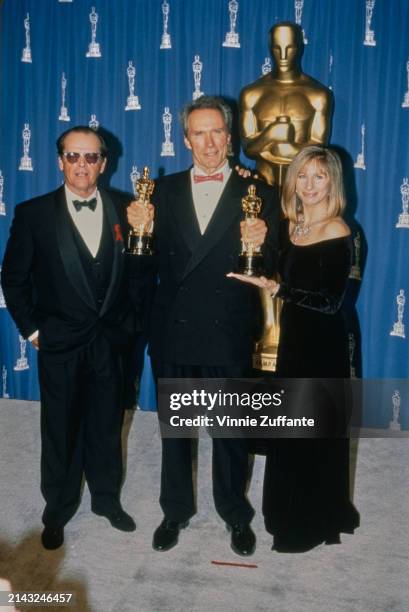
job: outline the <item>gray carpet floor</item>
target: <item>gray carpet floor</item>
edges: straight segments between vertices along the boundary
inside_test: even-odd
[[[198,512],[187,529],[181,532],[179,546],[165,553],[154,552],[151,547],[152,534],[162,517],[158,502],[160,463],[160,441],[155,413],[128,412],[124,428],[126,475],[122,496],[123,506],[137,521],[137,532],[126,534],[112,529],[107,520],[91,513],[89,492],[86,487],[79,511],[65,529],[65,545],[57,551],[45,551],[40,544],[42,499],[39,489],[39,403],[0,400],[0,576],[10,579],[14,591],[74,591],[76,596],[75,605],[65,609],[81,612],[223,612],[244,611],[307,612],[403,612],[408,610],[409,592],[409,438],[361,439],[355,450],[354,501],[361,514],[361,527],[352,535],[342,535],[342,545],[320,546],[305,554],[280,554],[271,551],[271,537],[264,531],[260,508],[264,459],[261,455],[255,458],[249,496],[256,511],[253,527],[257,535],[257,551],[251,558],[243,559],[231,551],[225,526],[214,510],[211,496],[210,441],[206,434],[200,439],[198,469]],[[214,565],[212,561],[253,564],[258,567],[242,567],[235,565]],[[24,606],[22,610],[39,610],[43,608]]]

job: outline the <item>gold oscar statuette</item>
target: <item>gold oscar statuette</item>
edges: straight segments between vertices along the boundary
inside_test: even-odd
[[[252,243],[242,240],[242,251],[239,256],[238,269],[240,273],[250,276],[257,276],[262,274],[264,265],[263,258],[260,247],[255,247]],[[245,214],[245,220],[251,224],[251,220],[257,219],[261,209],[262,202],[261,198],[256,195],[256,188],[254,184],[251,184],[248,188],[248,195],[242,198],[242,209]]]
[[[138,256],[145,255],[153,255],[151,223],[148,230],[144,224],[129,231],[127,243],[126,253],[132,255]],[[140,201],[146,208],[150,202],[150,197],[154,190],[154,180],[149,178],[149,168],[144,166],[142,177],[136,181],[136,190],[139,203]]]
[[[240,127],[243,149],[247,157],[255,160],[257,172],[268,184],[277,186],[280,196],[288,166],[302,148],[312,144],[326,144],[330,133],[333,98],[331,90],[302,71],[301,60],[304,46],[302,29],[299,25],[289,22],[279,22],[274,24],[269,33],[269,44],[272,62],[272,70],[257,80],[245,86],[240,93]],[[279,319],[282,303],[280,298],[271,299],[270,293],[265,289],[260,289],[264,313],[264,332],[255,349],[254,368],[270,371],[275,370],[279,333]]]

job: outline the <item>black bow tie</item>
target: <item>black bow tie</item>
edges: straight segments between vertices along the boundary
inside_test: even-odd
[[[95,196],[93,199],[81,201],[79,200],[74,200],[73,202],[74,208],[75,206],[76,211],[80,211],[83,207],[87,207],[91,210],[94,211],[96,207],[97,203],[97,199]]]

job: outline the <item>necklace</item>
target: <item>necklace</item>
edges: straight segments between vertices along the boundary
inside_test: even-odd
[[[305,237],[309,235],[311,231],[311,228],[324,222],[328,220],[326,218],[309,223],[305,223],[304,216],[302,215],[299,220],[295,225],[292,234],[293,241],[296,242]]]

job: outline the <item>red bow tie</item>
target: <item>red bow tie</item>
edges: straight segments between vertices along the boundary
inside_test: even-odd
[[[194,175],[194,183],[199,183],[207,181],[223,181],[224,176],[223,173],[215,173],[217,174],[207,175]]]

